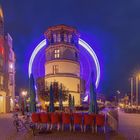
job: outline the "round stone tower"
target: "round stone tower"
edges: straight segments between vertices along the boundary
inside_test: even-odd
[[[48,84],[55,81],[59,83],[62,83],[64,86],[75,99],[75,105],[78,106],[80,105],[80,71],[79,56],[78,43],[78,39],[79,35],[76,29],[72,27],[64,25],[56,25],[58,26],[54,26],[47,28],[49,29],[45,32],[45,36],[47,41],[46,55],[45,72],[45,85],[46,83]],[[62,103],[66,106],[68,105],[68,101],[66,101]]]

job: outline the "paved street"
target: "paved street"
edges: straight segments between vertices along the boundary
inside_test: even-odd
[[[140,140],[140,114],[131,114],[125,113],[121,111],[119,111],[119,132],[123,133],[128,139],[133,139]]]
[[[90,132],[86,133],[76,132],[56,132],[56,131],[49,134],[40,134],[36,136],[32,136],[32,134],[25,131],[19,132],[17,133],[15,128],[14,127],[12,123],[13,123],[12,115],[10,114],[0,114],[0,140],[46,140],[44,139],[53,140],[85,140],[103,140],[124,140],[124,137],[121,136],[113,133],[109,134],[109,133],[104,134],[102,133],[97,134],[93,134]]]

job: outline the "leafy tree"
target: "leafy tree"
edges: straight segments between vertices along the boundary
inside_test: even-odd
[[[40,79],[38,80],[41,80],[37,82],[37,91],[40,98],[45,101],[49,101],[50,97],[49,98],[50,94],[50,85],[49,87],[46,83],[46,86],[44,80]],[[66,101],[68,98],[69,92],[70,91],[66,90],[65,86],[60,84],[57,82],[53,82],[52,85],[54,98],[54,102],[59,102],[59,91],[62,85],[62,101]]]

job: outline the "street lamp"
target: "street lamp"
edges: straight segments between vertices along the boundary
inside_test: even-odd
[[[27,93],[27,91],[23,90],[22,92],[22,96],[25,97],[26,97]]]
[[[117,101],[119,104],[119,99],[120,91],[119,90],[115,91],[117,92]]]
[[[132,76],[130,79],[131,92],[131,105],[133,105],[133,96],[134,98],[133,91],[134,87],[132,86],[134,86],[133,81],[134,83],[133,78]]]
[[[136,104],[138,107],[139,101],[139,95],[140,97],[139,92],[139,80],[140,76],[139,72],[136,76]]]
[[[22,103],[22,113],[24,116],[24,112],[26,111],[26,101],[27,91],[25,90],[24,89],[21,93],[23,98]]]

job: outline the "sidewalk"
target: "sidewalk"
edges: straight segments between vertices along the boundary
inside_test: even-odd
[[[124,140],[126,139],[122,136],[117,134],[111,133],[109,133],[103,134],[103,132],[97,133],[99,134],[88,132],[84,133],[78,132],[70,132],[68,131],[64,132],[60,131],[62,132],[53,131],[52,133],[48,134],[39,134],[35,136],[33,136],[31,132],[25,132],[27,131],[19,132],[17,133],[15,128],[14,127],[12,123],[13,123],[12,115],[10,114],[0,114],[0,140],[47,140],[45,139],[50,140]]]

